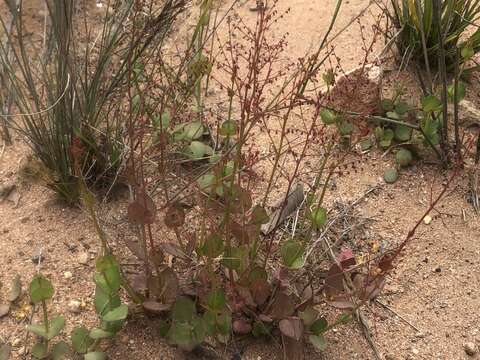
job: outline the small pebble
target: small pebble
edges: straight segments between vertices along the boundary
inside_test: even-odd
[[[83,265],[87,265],[89,261],[89,254],[85,252],[83,252],[78,255],[78,262]]]
[[[419,354],[419,350],[415,348],[412,348],[412,352],[414,355],[418,355]]]
[[[20,345],[22,340],[18,338],[14,339],[12,343],[12,347],[18,347]]]
[[[67,306],[69,311],[73,313],[77,314],[81,312],[81,305],[82,305],[80,301],[76,300],[71,300],[68,304]]]
[[[468,342],[464,344],[464,349],[466,354],[470,356],[474,356],[477,352],[477,350],[476,345],[472,342]]]
[[[428,215],[424,217],[424,222],[427,226],[428,225],[432,222],[432,217]]]
[[[44,261],[45,259],[46,258],[42,255],[36,255],[32,257],[31,260],[34,264],[38,265],[39,263]]]
[[[66,271],[65,273],[64,271],[64,278],[66,279],[70,279],[74,276],[73,275],[70,271]]]

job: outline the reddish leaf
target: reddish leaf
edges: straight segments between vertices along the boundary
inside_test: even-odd
[[[394,258],[393,256],[389,254],[385,254],[380,260],[378,264],[379,267],[382,271],[384,273],[388,272],[393,269],[393,262]]]
[[[325,280],[325,291],[327,298],[333,298],[338,294],[344,291],[343,274],[342,270],[337,264],[333,264],[330,269]]]
[[[127,212],[127,216],[129,221],[134,225],[153,224],[155,219],[156,211],[156,207],[152,199],[148,195],[144,193],[139,193],[135,201],[129,204]]]
[[[250,322],[248,322],[244,319],[236,319],[238,320],[234,320],[232,325],[233,331],[237,334],[244,335],[249,334],[252,330],[252,326]]]
[[[282,319],[279,323],[279,327],[282,334],[286,336],[294,339],[298,341],[303,338],[304,330],[304,326],[302,320],[296,317],[288,317],[290,318]]]
[[[177,297],[179,290],[179,285],[177,277],[174,271],[170,267],[166,267],[156,276],[151,276],[148,280],[148,288],[149,292],[150,300],[157,300],[163,304],[170,305],[174,303]]]
[[[279,320],[290,316],[294,313],[295,309],[295,301],[293,296],[282,292],[277,292],[273,303],[271,307],[270,316],[274,319]]]
[[[352,266],[356,265],[356,261],[353,252],[350,248],[343,248],[341,252],[338,254],[337,259],[338,261],[341,265],[342,269],[346,270],[347,269]]]
[[[341,309],[351,309],[355,308],[355,304],[344,296],[337,296],[337,297],[330,299],[326,300],[327,304],[336,308]]]
[[[168,207],[168,208],[166,212],[164,220],[167,227],[172,228],[177,228],[183,225],[185,221],[185,212],[181,204],[177,203],[175,203]]]
[[[284,351],[284,355],[285,359],[292,360],[303,360],[304,358],[304,348],[303,339],[302,337],[299,341],[293,338],[285,336],[282,336],[282,339]]]
[[[258,305],[263,305],[268,299],[271,293],[271,287],[269,283],[265,280],[263,279],[260,279],[253,281],[250,287],[251,295],[252,293],[253,301]]]

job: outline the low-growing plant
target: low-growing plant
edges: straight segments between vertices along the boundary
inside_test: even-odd
[[[109,254],[98,259],[96,263],[96,273],[94,279],[96,286],[94,298],[95,309],[101,321],[100,326],[91,329],[81,326],[73,329],[70,337],[71,345],[63,340],[52,342],[59,337],[65,325],[65,318],[61,315],[50,318],[47,303],[53,298],[54,288],[52,284],[47,278],[40,274],[35,276],[30,283],[29,290],[30,301],[35,305],[40,305],[43,322],[29,325],[27,330],[38,336],[38,341],[31,349],[32,356],[36,359],[47,359],[57,360],[69,357],[72,353],[82,357],[86,360],[102,360],[108,357],[99,347],[101,340],[112,338],[122,327],[128,314],[128,307],[121,302],[119,295],[122,282],[119,266],[114,257]]]

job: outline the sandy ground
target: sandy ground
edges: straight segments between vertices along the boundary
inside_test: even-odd
[[[430,225],[422,225],[415,240],[405,253],[402,262],[389,279],[380,301],[392,310],[376,304],[370,305],[366,312],[374,341],[384,359],[468,359],[463,346],[467,341],[480,346],[480,222],[465,198],[467,184],[463,178],[442,204]],[[93,325],[96,321],[92,302],[94,261],[98,244],[88,218],[80,210],[69,208],[58,202],[50,191],[38,185],[22,182],[18,175],[20,164],[29,152],[17,137],[13,146],[5,148],[0,159],[0,184],[15,181],[20,198],[17,206],[9,201],[0,202],[0,281],[7,285],[17,273],[26,284],[39,267],[35,263],[41,253],[41,271],[52,279],[57,290],[51,308],[53,313],[63,313],[67,319],[66,333],[79,324]],[[395,185],[386,186],[380,177],[386,167],[394,161],[391,156],[382,157],[376,149],[365,157],[360,173],[336,179],[337,194],[346,200],[355,199],[372,185],[382,185],[378,191],[370,195],[357,207],[361,214],[374,219],[368,230],[372,237],[395,244],[401,240],[423,213],[428,204],[431,183],[438,192],[445,175],[438,168],[420,164],[409,168]],[[275,31],[289,33],[288,55],[292,59],[317,43],[328,25],[335,4],[335,0],[293,0],[279,2],[280,10],[292,9]],[[185,354],[169,346],[155,331],[155,321],[139,315],[129,322],[109,350],[110,358],[119,360],[140,359],[172,359],[213,358],[211,353]],[[306,349],[306,359],[376,359],[357,324],[350,324],[327,334],[328,348],[324,354],[317,354],[309,345]],[[13,359],[20,359],[25,352],[26,333],[24,327],[28,320],[15,308],[11,315],[0,319],[0,341],[13,343]],[[237,354],[222,357],[236,359],[268,360],[281,358],[281,347],[273,341],[241,341],[232,345]],[[356,67],[363,52],[358,27],[354,26],[337,38],[336,52],[346,70]],[[115,236],[114,241],[120,243],[125,224],[124,198],[103,206],[105,225]],[[365,0],[346,1],[335,30],[342,29],[365,5]],[[235,9],[249,21],[254,21],[255,14],[248,9],[253,5],[245,1]],[[86,304],[79,315],[68,312],[68,302],[78,300]],[[368,38],[376,11],[372,9],[362,20],[366,27],[365,33]],[[5,286],[0,293],[5,298]]]

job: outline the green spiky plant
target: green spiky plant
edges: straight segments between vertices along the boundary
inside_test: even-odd
[[[74,174],[72,155],[70,149],[74,138],[80,138],[86,151],[82,160],[82,173],[91,188],[110,188],[117,177],[124,155],[127,150],[123,141],[124,125],[115,114],[123,107],[121,99],[127,90],[125,84],[130,74],[130,62],[134,62],[146,51],[157,46],[162,42],[176,17],[183,10],[186,0],[167,0],[160,10],[147,12],[133,0],[125,1],[113,0],[107,5],[115,11],[106,11],[97,33],[87,26],[88,13],[80,11],[80,5],[87,9],[87,5],[65,0],[45,0],[46,16],[44,37],[39,39],[42,45],[35,46],[36,41],[27,41],[28,22],[21,1],[19,7],[14,1],[4,0],[12,18],[16,19],[13,32],[7,32],[9,47],[5,44],[0,45],[0,65],[6,70],[0,78],[3,89],[9,89],[15,100],[17,115],[8,113],[10,125],[24,135],[42,165],[41,174],[47,185],[69,203],[76,203],[79,199],[78,182]],[[7,15],[0,17],[3,29],[7,30]],[[5,98],[7,94],[0,92],[0,98]]]
[[[464,54],[470,56],[463,56],[467,60],[480,51],[480,29],[475,26],[480,18],[480,0],[392,0],[393,10],[392,17],[398,32],[397,44],[400,54],[412,59],[423,65],[427,59],[430,66],[438,66],[439,52],[439,34],[443,35],[444,40],[445,56],[447,67],[450,71],[454,70],[456,49],[460,48]],[[441,16],[438,20],[434,13],[434,1],[437,1],[441,11]],[[469,33],[470,26],[476,31]],[[469,70],[478,69],[477,65]]]

